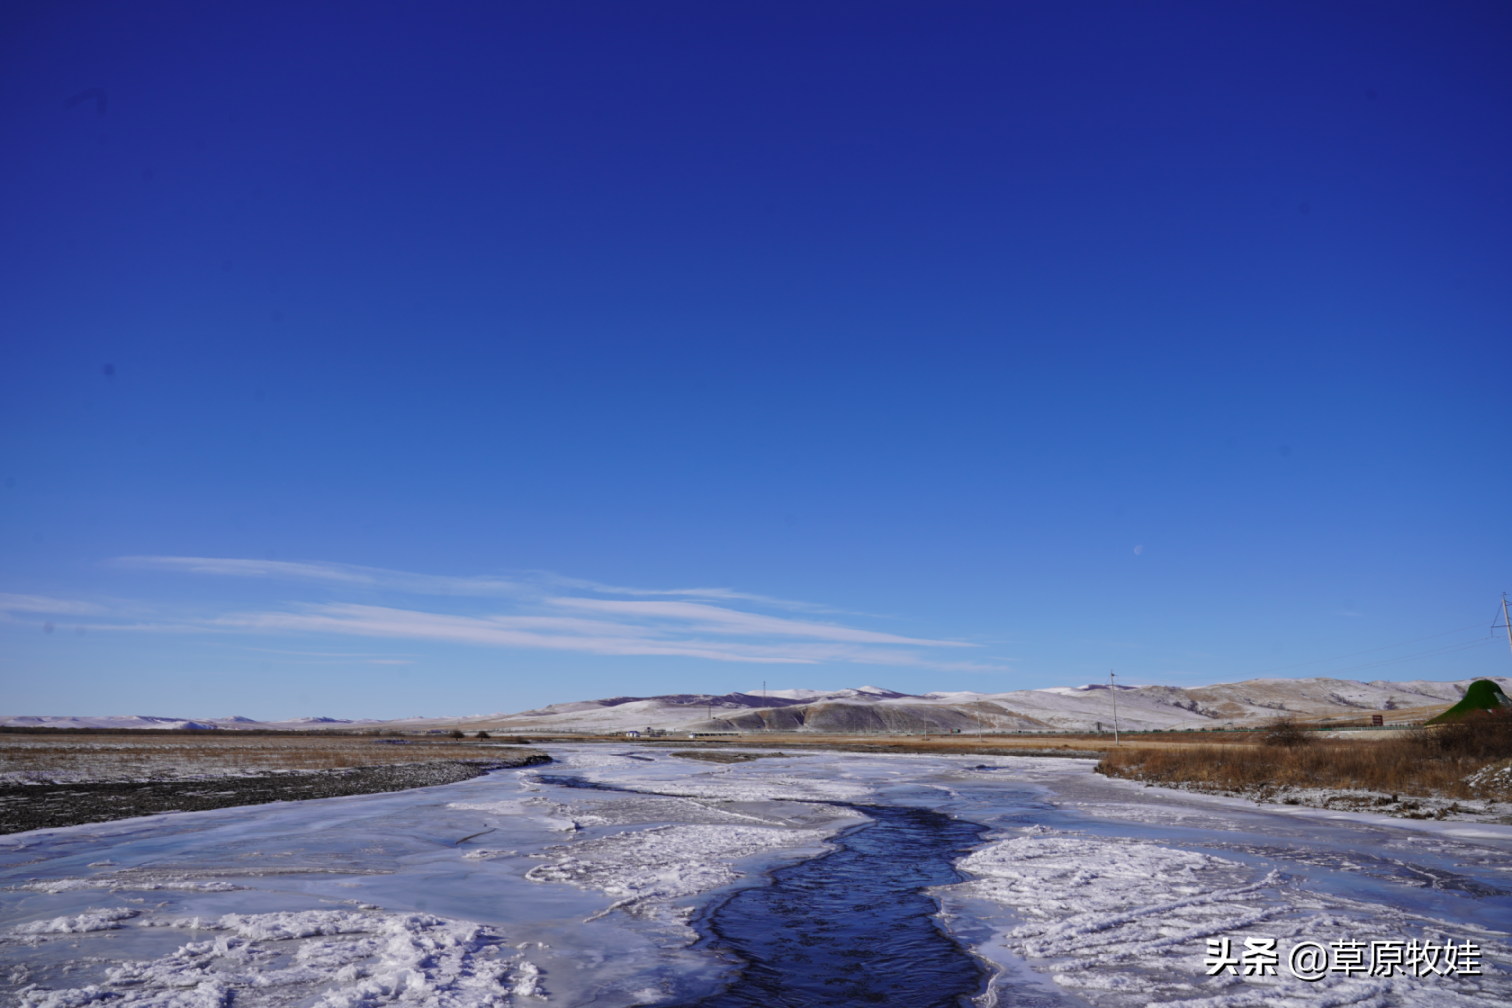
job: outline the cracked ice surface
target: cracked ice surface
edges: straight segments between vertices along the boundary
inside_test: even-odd
[[[711,897],[760,878],[765,867],[822,852],[827,836],[862,819],[845,808],[575,790],[543,784],[532,774],[516,770],[448,786],[402,792],[168,815],[13,835],[0,840],[0,985],[23,1008],[70,1008],[103,1000],[159,1008],[211,1008],[224,1005],[365,1008],[396,1004],[459,1008],[545,1003],[631,1006],[713,991],[729,965],[713,953],[688,948],[700,936],[687,922]],[[558,753],[557,773],[628,764],[586,748]]]
[[[833,802],[927,807],[991,826],[990,841],[957,863],[965,881],[937,889],[942,927],[999,969],[981,1004],[1284,1006],[1500,1005],[1512,1003],[1512,828],[1459,823],[1411,823],[1366,814],[1274,807],[1105,780],[1085,760],[818,753],[725,766],[675,759],[663,751],[550,746],[557,764],[413,791],[170,815],[0,837],[0,986],[23,1008],[72,1008],[110,999],[132,1008],[376,1008],[391,1004],[455,1008],[593,1004],[607,1008],[693,1000],[729,979],[729,964],[693,943],[703,912],[732,887],[760,883],[764,870],[821,853],[837,831],[866,822],[861,813]],[[1482,946],[1484,976],[1332,977],[1312,985],[1281,977],[1206,976],[1209,937],[1319,940],[1454,939]],[[628,791],[589,791],[550,783],[552,775],[575,776]]]
[[[1042,834],[1003,841],[967,857],[959,866],[978,879],[957,889],[1016,910],[1027,920],[1005,934],[1006,945],[1030,961],[1043,961],[1057,983],[1101,1003],[1128,1004],[1164,1003],[1207,1008],[1274,1005],[1435,1005],[1507,1003],[1512,985],[1495,967],[1484,977],[1331,978],[1315,984],[1280,975],[1272,978],[1205,977],[1204,961],[1208,937],[1229,937],[1237,948],[1248,938],[1273,938],[1286,950],[1298,941],[1446,939],[1479,943],[1487,960],[1505,965],[1512,950],[1501,936],[1482,928],[1388,905],[1310,892],[1275,869],[1262,876],[1245,864],[1191,851],[1169,849],[1156,844]]]
[[[1230,799],[1197,800],[1181,792],[1135,789],[1080,771],[1041,766],[1011,776],[1038,784],[1047,807],[1037,816],[1000,816],[996,841],[957,863],[970,881],[940,889],[956,929],[990,920],[996,932],[978,948],[1005,967],[1000,982],[1025,973],[1049,977],[1059,989],[1099,1006],[1179,1005],[1188,1008],[1491,1005],[1512,1002],[1512,951],[1507,932],[1512,916],[1506,883],[1512,866],[1512,831],[1503,827],[1407,828],[1387,817],[1272,810]],[[1280,971],[1273,977],[1206,975],[1207,938],[1228,938],[1239,949],[1246,939],[1273,938],[1283,953],[1298,941],[1470,941],[1482,948],[1483,976],[1384,977],[1336,975],[1308,984]],[[1010,778],[1011,762],[999,759],[991,776]],[[966,788],[963,805],[978,801],[979,789]]]

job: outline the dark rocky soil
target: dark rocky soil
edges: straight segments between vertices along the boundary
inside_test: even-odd
[[[275,773],[243,777],[219,777],[169,781],[42,784],[0,786],[0,834],[113,820],[178,811],[195,811],[237,806],[395,791],[459,782],[479,776],[488,770],[550,763],[550,756],[535,750],[522,750],[483,760],[455,761],[450,760],[320,771]]]

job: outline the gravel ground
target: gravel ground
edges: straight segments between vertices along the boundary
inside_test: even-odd
[[[288,772],[249,776],[206,777],[192,780],[13,785],[0,787],[0,834],[113,820],[178,811],[196,811],[236,806],[395,791],[459,782],[493,769],[549,763],[551,758],[538,750],[523,749],[477,760],[447,760],[307,772]]]

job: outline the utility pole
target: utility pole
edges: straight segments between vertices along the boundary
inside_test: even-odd
[[[983,733],[980,706],[980,700],[974,704],[974,714],[975,712],[978,728],[979,745],[983,740]]]
[[[1113,670],[1110,670],[1110,696],[1113,706],[1113,714],[1115,734],[1115,745],[1119,745],[1119,730],[1116,707],[1116,691],[1115,674]]]
[[[1508,604],[1507,593],[1503,592],[1501,605],[1503,612],[1503,626],[1507,631],[1509,649],[1512,649],[1512,621],[1508,617]]]

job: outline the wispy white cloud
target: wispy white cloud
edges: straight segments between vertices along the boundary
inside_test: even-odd
[[[259,631],[337,633],[373,637],[405,638],[501,647],[575,651],[609,655],[651,655],[697,657],[725,661],[812,663],[819,660],[760,646],[657,638],[649,628],[599,621],[544,617],[471,617],[357,604],[317,604],[301,606],[294,612],[264,612],[231,614],[211,621],[211,626]]]
[[[655,589],[615,586],[593,581],[566,577],[551,572],[533,571],[527,574],[544,584],[590,591],[601,594],[635,596],[674,596],[752,602],[773,607],[814,612],[835,613],[848,612],[824,605],[737,591],[729,588],[709,587],[674,589]]]
[[[326,587],[326,595],[360,593],[361,601],[293,601],[257,610],[194,615],[119,625],[118,629],[149,632],[210,632],[269,635],[336,635],[610,655],[686,657],[727,662],[786,664],[842,663],[924,667],[965,671],[1002,671],[1002,665],[938,660],[931,649],[979,647],[978,643],[913,637],[836,623],[750,611],[761,608],[837,613],[825,606],[767,597],[724,588],[646,589],[602,584],[539,571],[519,573],[509,577],[428,575],[336,563],[135,555],[114,560],[118,566],[178,573],[314,583]],[[459,603],[445,608],[472,607],[474,612],[436,612],[433,607],[373,603],[370,591],[492,600],[505,611],[478,614],[477,603]],[[603,595],[642,596],[631,600],[597,597]]]
[[[428,575],[336,563],[163,556],[125,556],[113,561],[118,566],[183,573],[317,582],[337,586],[392,590],[417,594],[492,597],[532,594],[538,589],[516,581],[489,576],[465,577]]]
[[[990,671],[998,668],[977,663],[940,662],[914,652],[836,641],[709,640],[668,629],[616,621],[544,616],[465,616],[356,604],[308,604],[291,611],[270,611],[230,614],[211,621],[212,628],[256,632],[297,632],[416,639],[484,646],[582,652],[605,655],[675,656],[733,662],[789,664],[818,664],[827,662],[940,668],[965,671]],[[936,643],[875,634],[885,642]],[[847,629],[811,624],[820,631]]]
[[[56,599],[44,596],[0,593],[0,611],[16,613],[31,613],[57,615],[75,615],[84,616],[101,615],[108,611],[105,607],[85,601]]]
[[[573,589],[606,595],[680,597],[755,603],[771,607],[814,612],[837,613],[846,612],[823,605],[750,593],[719,587],[702,587],[666,589],[619,586],[537,570],[515,572],[510,577],[433,575],[329,562],[259,560],[253,559],[138,555],[115,558],[112,563],[117,566],[182,573],[297,581],[311,581],[330,585],[418,594],[464,597],[521,597],[549,594],[552,589]]]
[[[961,642],[911,638],[833,624],[824,624],[788,619],[718,607],[698,602],[632,602],[576,598],[555,598],[548,601],[553,605],[587,610],[627,619],[651,619],[692,623],[709,632],[728,634],[773,635],[862,643],[957,647],[972,646]]]

